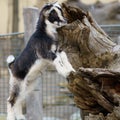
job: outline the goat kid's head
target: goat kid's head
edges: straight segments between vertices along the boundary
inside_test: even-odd
[[[63,12],[61,7],[58,3],[54,3],[52,4],[46,4],[42,9],[40,15],[40,19],[45,21],[46,25],[46,26],[50,26],[50,25],[55,28],[58,28],[63,26],[67,24],[67,21],[63,15]]]

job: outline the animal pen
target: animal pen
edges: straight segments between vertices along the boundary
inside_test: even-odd
[[[68,90],[66,86],[67,86],[67,81],[62,77],[53,69],[48,69],[41,77],[42,85],[42,98],[43,114],[43,118],[52,118],[49,120],[78,120],[80,117],[80,111],[75,105],[75,104],[73,100],[73,96]],[[9,76],[6,61],[7,56],[11,54],[15,55],[16,56],[18,55],[25,45],[24,40],[24,33],[11,33],[13,34],[0,35],[0,78],[0,114],[6,114],[6,101],[8,96],[9,88]],[[106,32],[109,36],[113,38],[114,42],[120,42],[120,36],[119,38],[120,32],[120,25],[101,25],[101,26]]]

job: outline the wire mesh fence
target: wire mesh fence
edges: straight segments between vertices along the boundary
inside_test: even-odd
[[[55,70],[47,70],[42,76],[42,90],[43,108],[43,116],[49,119],[50,120],[76,120],[80,118],[80,111],[75,105],[73,99],[73,95],[69,92],[67,88],[66,89],[67,82],[64,78],[57,74]],[[13,33],[15,34],[0,35],[0,77],[0,113],[6,114],[6,101],[8,96],[9,88],[8,83],[9,85],[9,76],[6,63],[6,59],[8,55],[12,54],[16,56],[18,56],[18,55],[23,48],[24,46],[24,33]],[[118,42],[120,38],[120,25],[103,25],[101,26],[105,31],[114,41],[114,42],[118,43]]]
[[[47,71],[43,74],[42,79],[42,83],[43,89],[42,87],[43,93],[43,114],[44,114],[43,116],[50,119],[51,120],[73,120],[71,116],[75,113],[78,113],[76,117],[79,118],[80,118],[80,111],[75,105],[73,101],[73,95],[69,92],[67,88],[66,89],[67,82],[64,78],[59,75],[58,74],[56,71],[52,70],[48,71]]]
[[[115,24],[117,25],[101,25],[101,29],[102,27],[104,31],[112,38],[113,42],[118,43],[116,44],[120,44],[120,24]]]
[[[0,35],[0,113],[6,113],[6,102],[8,95],[9,87],[8,85],[9,81],[9,77],[6,61],[6,59],[8,55],[13,54],[16,56],[21,50],[24,45],[23,37],[24,37],[23,33],[13,33],[15,34]]]

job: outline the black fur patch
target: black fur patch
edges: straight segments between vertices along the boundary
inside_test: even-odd
[[[57,12],[54,10],[52,10],[49,15],[48,20],[52,23],[56,22],[54,21],[60,22],[61,21],[58,16]]]
[[[31,37],[26,47],[22,52],[15,60],[11,67],[11,70],[14,76],[18,78],[23,80],[28,72],[29,72],[29,70],[38,58],[39,59],[40,59],[39,56],[45,59],[54,60],[56,56],[51,50],[51,45],[54,44],[57,46],[58,42],[55,41],[57,40],[55,40],[50,36],[46,33],[46,27],[44,13],[45,11],[50,9],[53,5],[51,4],[52,5],[47,5],[44,7],[43,8],[41,12],[40,13],[39,19],[37,25],[36,31],[34,33]],[[51,14],[52,17],[49,18],[52,22],[55,20],[59,21],[59,19],[56,13],[57,12],[53,10],[52,12],[51,10]],[[53,18],[52,18],[53,16],[55,17]]]

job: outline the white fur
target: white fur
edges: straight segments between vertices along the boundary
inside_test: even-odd
[[[15,59],[16,58],[12,55],[9,55],[6,61],[7,61],[8,64],[14,61]]]
[[[66,78],[70,73],[70,72],[74,71],[75,72],[74,68],[72,66],[68,60],[68,59],[65,52],[60,52],[62,53],[57,53],[57,57],[53,62],[53,63],[55,66],[58,73]]]
[[[10,103],[8,101],[7,104],[7,120],[15,120],[15,117],[14,110]],[[16,80],[15,79],[10,69],[9,68],[10,78],[9,84],[10,86],[10,92],[12,90],[13,86],[14,85]],[[10,97],[7,99],[9,101]]]
[[[75,72],[74,68],[72,66],[69,61],[65,52],[63,50],[60,54],[60,56],[66,68],[67,69],[71,71],[74,71]]]
[[[15,120],[15,118],[14,109],[12,108],[10,103],[8,101],[7,103],[7,120]]]
[[[58,8],[54,7],[54,9],[57,13],[59,18],[60,18],[60,20],[64,21],[64,19],[62,15],[60,10]]]
[[[24,82],[22,86],[22,90],[20,94],[21,94],[22,97],[23,93],[26,97],[32,90],[34,90],[36,83],[36,79],[40,77],[42,73],[45,69],[47,65],[48,64],[50,63],[46,60],[42,59],[40,60],[36,60],[36,61],[32,67],[31,68],[29,72],[26,76],[24,80]]]
[[[56,29],[63,26],[67,24],[67,23],[64,18],[61,12],[57,7],[61,8],[59,4],[55,3],[54,6],[55,7],[53,7],[48,11],[47,11],[46,15],[47,13],[47,17],[49,13],[53,10],[55,10],[57,12],[58,16],[61,21],[61,22],[58,23],[56,20],[54,23],[52,23],[46,19],[45,21],[46,25],[46,31],[48,34],[49,35],[53,37],[54,38],[55,38],[55,34],[57,34],[57,33]]]
[[[23,101],[22,102],[20,98],[18,98],[18,100],[16,102],[13,108],[14,109],[14,112],[17,120],[26,120],[24,115],[23,115],[23,113],[22,113],[22,103]],[[20,96],[19,96],[20,97]]]
[[[22,108],[20,112],[20,108],[18,108],[23,106],[20,106],[21,104],[21,102],[19,102],[20,104],[18,107],[18,103],[17,105],[18,101],[17,100],[17,104],[16,102],[13,108],[9,102],[7,104],[7,120],[15,120],[16,117],[19,118],[17,117],[19,114],[19,117],[21,113],[22,115]],[[14,77],[10,69],[9,68],[10,77],[10,81],[9,82],[10,86],[10,90],[11,92],[14,87],[15,84],[16,86],[16,84],[20,86],[22,84],[20,84],[18,79]],[[8,98],[8,102],[9,100],[11,96]],[[17,110],[17,114],[16,112]],[[20,119],[16,119],[18,120]],[[24,119],[23,118],[23,120],[24,120]]]
[[[45,21],[46,25],[46,30],[47,34],[53,37],[54,38],[55,38],[55,34],[57,34],[56,27],[57,29],[57,25],[51,23],[47,20]]]
[[[51,47],[51,50],[54,54],[57,48],[55,44],[54,43]]]

